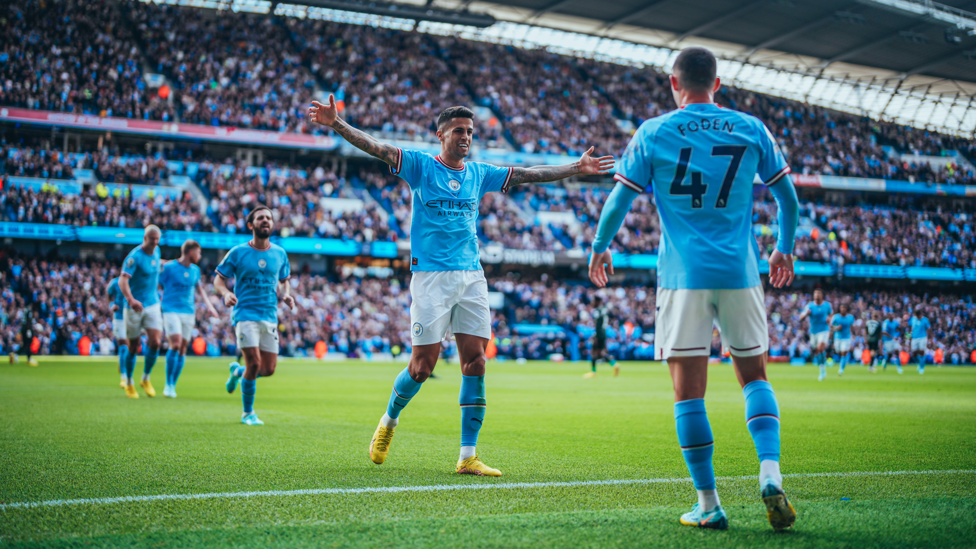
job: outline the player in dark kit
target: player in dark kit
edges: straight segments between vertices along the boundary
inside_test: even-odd
[[[608,321],[609,313],[608,308],[605,306],[601,297],[597,296],[594,300],[594,308],[593,315],[595,326],[595,339],[591,351],[591,372],[584,375],[584,378],[593,378],[597,376],[596,368],[597,362],[606,361],[613,367],[613,373],[614,377],[619,376],[619,368],[614,357],[608,352],[606,341],[606,326]]]
[[[884,354],[882,343],[882,327],[881,322],[873,318],[873,314],[870,311],[865,314],[865,327],[867,346],[871,355],[871,359],[868,370],[870,372],[875,372],[875,364]]]

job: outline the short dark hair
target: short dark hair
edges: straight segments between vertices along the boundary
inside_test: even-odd
[[[201,248],[201,245],[196,241],[192,239],[187,239],[181,247],[181,253],[185,254],[195,249]]]
[[[270,207],[260,204],[259,204],[246,216],[246,224],[250,224],[253,223],[254,219],[259,211],[266,210],[273,214],[273,213]]]
[[[438,116],[436,125],[438,130],[442,129],[445,124],[456,118],[466,118],[474,120],[474,112],[469,108],[462,106],[454,106],[448,108],[441,112]]]
[[[682,87],[692,92],[707,92],[713,88],[717,74],[717,62],[715,57],[708,49],[700,47],[693,47],[682,50],[675,60],[672,70]]]

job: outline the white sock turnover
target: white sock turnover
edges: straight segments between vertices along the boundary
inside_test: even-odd
[[[780,471],[780,465],[778,461],[772,460],[762,460],[760,463],[760,471],[759,475],[760,487],[763,488],[770,482],[779,488],[782,488],[782,475]]]
[[[382,417],[380,422],[384,427],[389,428],[395,428],[398,424],[398,418],[391,418],[388,414],[384,413],[383,417]]]
[[[476,456],[476,446],[461,446],[460,450],[460,454],[459,461],[463,461],[464,460]]]
[[[697,492],[700,507],[704,513],[710,511],[721,504],[716,490],[712,490],[698,490]]]

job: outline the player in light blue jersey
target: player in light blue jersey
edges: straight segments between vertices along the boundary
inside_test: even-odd
[[[237,338],[238,347],[242,350],[246,367],[232,362],[226,389],[231,394],[240,381],[243,406],[241,422],[247,425],[264,425],[253,409],[257,377],[270,377],[275,371],[279,349],[278,326],[278,303],[280,290],[282,302],[291,309],[295,309],[295,299],[290,293],[290,267],[287,254],[281,247],[270,242],[273,229],[273,214],[269,207],[258,205],[247,216],[247,227],[252,230],[252,240],[231,249],[216,268],[214,287],[223,298],[225,305],[233,307],[232,318]],[[235,278],[234,290],[229,289],[225,282]]]
[[[847,304],[841,304],[839,307],[839,314],[834,315],[830,321],[831,331],[834,332],[834,341],[833,345],[834,349],[841,357],[838,375],[843,375],[847,364],[849,360],[852,343],[852,327],[855,322],[855,317],[849,313],[849,308]]]
[[[819,289],[815,289],[813,294],[814,300],[807,303],[798,320],[809,318],[810,330],[810,343],[814,353],[813,362],[819,366],[819,380],[823,381],[826,376],[826,350],[830,334],[829,320],[833,312],[831,304],[825,301],[823,291]]]
[[[169,348],[166,355],[166,383],[163,394],[170,398],[177,398],[175,387],[184,365],[187,350],[195,321],[195,291],[198,291],[213,318],[220,318],[200,282],[201,274],[198,264],[202,254],[201,246],[195,240],[186,240],[181,247],[181,256],[175,261],[169,261],[164,264],[160,277],[160,283],[163,287],[162,308],[164,330],[169,343]]]
[[[149,397],[155,396],[155,391],[150,381],[150,375],[156,361],[162,340],[162,319],[160,302],[158,292],[158,281],[161,264],[161,259],[158,245],[161,235],[160,229],[154,225],[150,225],[145,228],[143,244],[130,252],[124,261],[122,273],[119,278],[119,287],[127,302],[123,314],[126,331],[126,336],[129,340],[129,351],[126,364],[127,374],[126,393],[129,398],[138,398],[133,382],[133,376],[136,359],[140,346],[140,336],[143,329],[146,333],[148,346],[144,359],[144,371],[140,385]]]
[[[896,315],[889,313],[887,318],[882,324],[882,333],[884,357],[882,364],[885,371],[889,361],[893,361],[896,365],[898,374],[903,373],[902,365],[899,356],[901,348],[899,332],[900,324],[900,320]]]
[[[752,232],[753,180],[757,173],[772,192],[779,207],[779,234],[776,248],[769,258],[770,282],[777,288],[791,283],[794,275],[792,254],[798,217],[798,201],[785,160],[769,131],[759,119],[714,105],[714,94],[719,88],[715,57],[705,48],[688,48],[677,56],[670,82],[679,109],[644,122],[632,138],[615,177],[618,182],[603,208],[590,262],[590,280],[600,288],[608,284],[607,267],[613,274],[610,244],[639,193],[653,193],[661,220],[662,236],[659,252],[655,351],[659,359],[667,360],[675,390],[675,417],[679,443],[698,493],[698,503],[679,520],[682,524],[704,528],[726,529],[729,521],[717,494],[712,460],[713,439],[704,404],[713,321],[718,321],[724,345],[729,349],[745,397],[746,423],[754,441],[760,462],[760,489],[770,523],[777,529],[792,527],[796,514],[781,488],[779,406],[766,375],[768,332],[762,284],[759,273],[758,246]]]
[[[921,307],[917,307],[909,321],[909,325],[911,329],[911,354],[918,357],[918,374],[924,374],[925,363],[927,354],[928,332],[931,326],[929,319],[923,315],[923,311]]]
[[[113,335],[115,339],[119,358],[119,370],[121,378],[120,387],[125,389],[128,379],[126,367],[125,365],[129,351],[123,313],[126,306],[126,301],[118,285],[118,277],[112,279],[107,287],[106,292],[108,296],[112,301],[111,309],[114,313],[113,317],[112,326]]]
[[[334,98],[330,96],[328,106],[314,101],[308,112],[309,119],[330,127],[354,146],[388,164],[392,173],[404,179],[412,189],[411,268],[411,321],[413,348],[410,364],[396,378],[386,411],[374,433],[369,450],[372,462],[380,464],[385,461],[400,412],[432,373],[440,353],[442,341],[452,333],[456,339],[462,374],[459,402],[462,416],[460,454],[456,469],[459,474],[501,476],[499,471],[484,464],[476,454],[476,443],[485,414],[485,350],[491,334],[487,283],[481,267],[476,229],[480,200],[488,192],[505,192],[512,186],[529,183],[555,181],[575,175],[608,173],[613,164],[613,157],[591,158],[592,146],[576,163],[560,166],[541,166],[529,168],[503,168],[479,162],[466,162],[473,139],[473,112],[465,107],[449,107],[437,119],[437,136],[441,144],[441,153],[435,157],[419,151],[403,150],[382,142],[350,126],[338,116]]]

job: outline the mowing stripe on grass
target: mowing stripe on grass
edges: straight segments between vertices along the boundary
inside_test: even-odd
[[[89,504],[93,505],[138,502],[150,502],[174,500],[186,500],[288,496],[423,492],[499,489],[522,489],[658,484],[671,484],[691,482],[692,478],[659,478],[657,479],[634,479],[552,482],[445,485],[430,485],[390,487],[338,488],[210,493],[131,496],[61,500],[52,500],[37,502],[21,502],[0,504],[0,510],[45,507],[54,507]],[[846,472],[786,474],[784,478],[848,477],[867,476],[927,475],[976,474],[976,470],[929,470],[925,471]],[[757,479],[756,475],[732,477],[717,477],[721,481]]]

